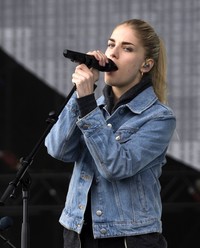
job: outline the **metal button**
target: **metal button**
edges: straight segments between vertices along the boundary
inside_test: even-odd
[[[106,125],[111,128],[113,126],[111,125],[113,124],[109,123]]]
[[[102,235],[103,234],[107,233],[107,230],[104,228],[103,227],[100,231]]]
[[[102,215],[102,211],[101,210],[97,210],[96,213],[97,216],[101,216]]]
[[[98,176],[95,180],[95,183],[98,184],[100,180]]]
[[[89,129],[90,126],[88,124],[84,124],[83,127],[84,131],[85,130]]]
[[[90,176],[86,174],[82,174],[81,177],[83,180],[90,180],[92,178]]]
[[[78,205],[79,209],[83,210],[84,208],[84,206],[80,204],[79,203],[79,207]]]
[[[116,140],[120,140],[121,138],[119,134],[118,136],[116,136],[115,140],[116,138]]]

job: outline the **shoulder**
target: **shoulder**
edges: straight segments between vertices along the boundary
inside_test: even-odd
[[[149,87],[139,94],[138,96],[128,103],[129,108],[135,113],[140,114],[147,111],[153,112],[159,114],[159,113],[161,114],[175,116],[174,112],[173,111],[170,107],[165,104],[161,103],[158,99],[153,89],[153,87]]]

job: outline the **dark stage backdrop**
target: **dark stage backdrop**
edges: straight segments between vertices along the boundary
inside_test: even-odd
[[[16,62],[0,49],[0,195],[1,197],[9,183],[14,179],[20,163],[20,158],[28,156],[47,127],[47,119],[51,111],[58,110],[64,102],[65,98],[51,89],[34,75]],[[32,179],[29,202],[30,232],[31,248],[50,247],[54,248],[61,247],[62,237],[62,229],[58,221],[59,216],[64,203],[70,177],[72,166],[71,164],[65,164],[54,159],[48,155],[44,146],[42,144],[28,170]],[[15,199],[8,199],[4,206],[0,206],[0,217],[9,216],[13,218],[14,222],[13,227],[1,234],[8,238],[17,248],[20,247],[22,218],[22,205],[21,186],[19,186],[16,191]],[[3,242],[0,237],[0,247],[8,247],[7,245],[3,246]]]

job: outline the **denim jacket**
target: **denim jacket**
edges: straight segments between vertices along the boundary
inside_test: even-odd
[[[161,214],[162,208],[161,204],[159,176],[161,175],[162,167],[166,162],[165,155],[176,124],[175,116],[170,108],[160,103],[157,98],[151,86],[143,91],[128,103],[120,106],[110,115],[105,108],[105,100],[104,96],[100,97],[97,101],[98,106],[83,118],[79,118],[79,109],[76,100],[75,92],[68,103],[64,108],[57,121],[46,138],[45,143],[48,153],[55,158],[67,162],[75,162],[72,175],[69,186],[64,209],[59,220],[64,227],[75,232],[80,233],[84,222],[84,213],[86,208],[89,189],[91,192],[91,206],[94,238],[101,238],[125,236],[130,236],[155,232],[162,232]]]

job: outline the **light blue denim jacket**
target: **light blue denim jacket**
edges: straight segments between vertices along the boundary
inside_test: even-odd
[[[91,201],[93,228],[94,238],[101,238],[123,236],[130,236],[154,232],[162,232],[161,213],[162,209],[160,195],[160,187],[159,178],[161,174],[162,168],[166,161],[165,157],[168,145],[175,129],[176,121],[172,110],[159,102],[151,86],[137,96],[127,104],[121,106],[111,115],[105,110],[105,100],[103,96],[98,99],[98,106],[91,112],[82,118],[79,118],[79,111],[75,92],[70,100],[61,113],[57,122],[53,127],[46,138],[45,143],[49,154],[55,158],[68,162],[75,162],[73,171],[64,208],[59,221],[65,227],[80,234],[84,221],[84,214],[86,207],[88,197],[88,193],[91,186]]]

